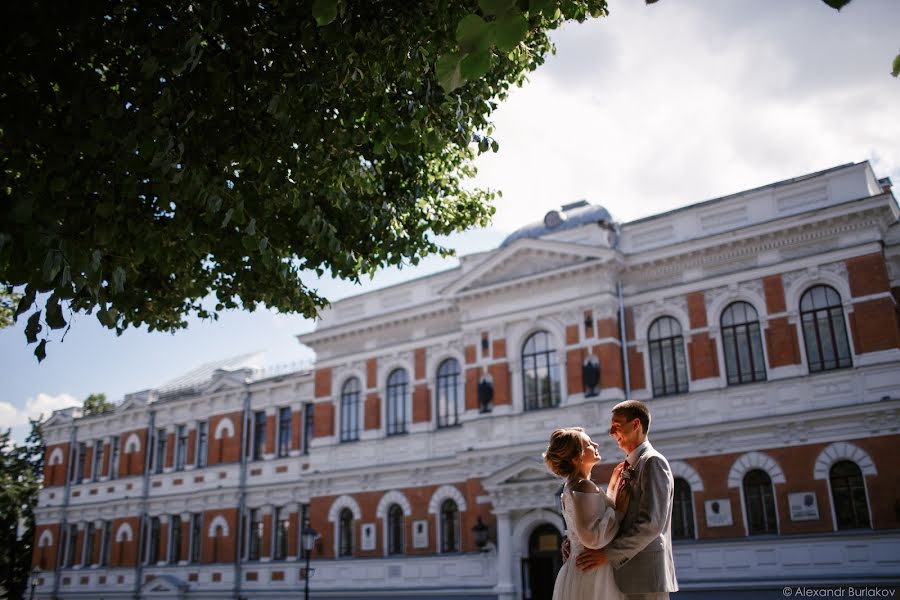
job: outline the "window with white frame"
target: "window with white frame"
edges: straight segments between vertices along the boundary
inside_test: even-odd
[[[281,407],[278,412],[278,429],[276,457],[285,457],[289,455],[291,436],[291,423],[292,417],[290,407]]]
[[[681,477],[674,478],[674,494],[672,515],[671,522],[671,534],[673,539],[694,539],[694,518],[691,486],[688,481]]]
[[[286,507],[275,507],[273,514],[273,524],[274,528],[273,535],[273,553],[272,555],[274,560],[285,560],[288,553],[289,512]]]
[[[349,508],[343,508],[339,515],[339,535],[338,555],[343,557],[346,556],[352,556],[353,550],[353,511]]]
[[[406,402],[408,391],[408,376],[406,370],[399,368],[392,371],[388,377],[387,382],[387,415],[386,419],[387,431],[387,435],[393,435],[406,433]]]
[[[810,372],[826,371],[853,366],[840,294],[828,285],[818,285],[812,287],[803,294],[800,301],[800,312],[805,344],[808,367]]]
[[[757,310],[750,304],[741,301],[730,304],[721,315],[721,333],[728,385],[753,382],[766,380],[766,369]]]
[[[354,377],[347,380],[343,385],[341,390],[340,409],[340,442],[346,442],[355,441],[359,439],[360,431],[360,419],[361,389],[359,379]]]
[[[202,421],[197,424],[197,433],[195,457],[195,465],[198,469],[207,466],[209,441],[208,438],[208,422]]]
[[[648,343],[653,393],[655,397],[688,392],[688,382],[684,344],[681,326],[675,318],[664,316],[655,320],[651,325],[648,332]]]
[[[104,453],[104,443],[101,439],[94,442],[94,450],[92,460],[91,480],[95,482],[99,480],[101,472]]]
[[[460,518],[459,509],[455,501],[448,498],[441,503],[440,514],[441,540],[441,553],[460,552]]]
[[[178,425],[176,432],[175,471],[180,471],[185,469],[187,456],[188,437],[187,426],[185,425]]]
[[[774,534],[778,532],[773,486],[770,476],[764,471],[760,469],[753,469],[745,474],[742,481],[747,525],[749,535]]]
[[[841,460],[832,465],[829,472],[829,477],[836,524],[838,530],[870,528],[870,521],[864,479],[860,468],[855,462],[848,460]]]
[[[438,368],[436,393],[437,417],[437,427],[444,427],[459,425],[460,401],[460,379],[461,371],[459,363],[456,359],[450,358],[443,361]]]
[[[529,336],[523,346],[521,355],[524,393],[524,410],[534,410],[559,406],[561,399],[561,387],[557,353],[549,333],[545,331],[538,331]]]

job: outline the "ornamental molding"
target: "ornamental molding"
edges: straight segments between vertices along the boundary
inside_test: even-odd
[[[640,253],[629,255],[626,261],[626,271],[628,278],[636,282],[656,281],[672,274],[678,275],[691,268],[703,268],[717,264],[733,262],[767,252],[778,251],[784,256],[784,249],[807,246],[831,238],[838,240],[843,234],[873,227],[883,228],[888,219],[883,206],[877,205],[853,214],[830,217],[822,222],[758,234],[744,239],[717,243],[674,254],[671,247],[650,251],[658,255],[640,261]],[[668,248],[668,255],[661,253]]]

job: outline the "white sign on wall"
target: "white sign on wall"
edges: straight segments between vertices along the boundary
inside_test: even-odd
[[[428,545],[428,525],[427,520],[417,520],[413,522],[413,548],[426,548]]]
[[[729,498],[710,500],[705,501],[705,508],[706,522],[708,527],[720,527],[729,526],[733,524],[730,500]]]
[[[375,533],[376,529],[374,523],[365,523],[361,525],[361,550],[366,551],[373,551],[376,547],[376,535]]]
[[[819,519],[819,514],[815,492],[808,492],[788,493],[791,521],[802,521],[815,520]]]

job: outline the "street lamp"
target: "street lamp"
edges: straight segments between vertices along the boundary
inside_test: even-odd
[[[41,571],[39,567],[34,567],[30,574],[30,600],[34,600],[34,594],[35,588],[39,580]]]
[[[318,532],[315,530],[307,523],[304,527],[301,534],[303,547],[306,552],[305,583],[304,596],[304,600],[309,600],[309,579],[311,574],[309,564],[310,566],[310,559],[313,547],[318,536]]]
[[[474,540],[479,549],[483,552],[490,551],[487,546],[489,529],[482,521],[481,517],[478,515],[476,523],[472,530],[474,536]]]

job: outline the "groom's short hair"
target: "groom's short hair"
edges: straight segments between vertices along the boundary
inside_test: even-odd
[[[635,400],[626,400],[615,405],[612,410],[612,413],[624,416],[629,421],[635,419],[639,419],[645,435],[649,433],[651,418],[650,412],[647,406],[642,402]]]

